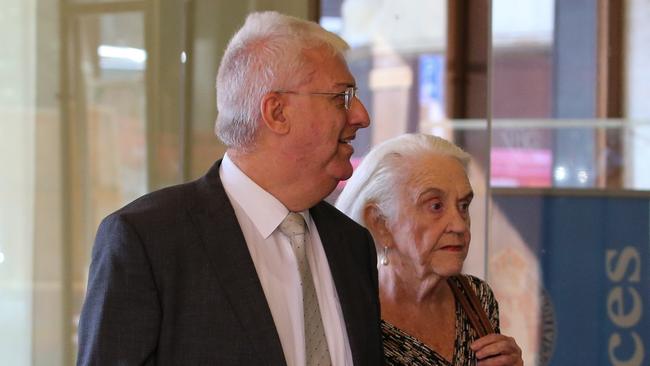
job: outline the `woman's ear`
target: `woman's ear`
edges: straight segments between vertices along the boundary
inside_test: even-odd
[[[284,110],[284,101],[281,94],[276,92],[270,92],[263,96],[260,105],[261,114],[264,125],[271,131],[278,134],[285,134],[289,132],[290,126]]]
[[[387,220],[385,216],[377,205],[373,203],[365,205],[363,212],[363,216],[366,227],[370,232],[377,245],[384,247],[393,248],[393,243],[392,234],[389,230]]]

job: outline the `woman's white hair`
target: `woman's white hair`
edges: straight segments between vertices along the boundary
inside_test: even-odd
[[[295,88],[308,80],[309,72],[306,68],[308,61],[304,52],[311,49],[322,48],[332,52],[332,55],[342,55],[349,47],[346,42],[336,35],[327,31],[316,23],[270,11],[249,14],[241,29],[231,39],[224,53],[218,72],[216,82],[218,115],[214,131],[226,146],[242,149],[252,148],[261,116],[260,104],[264,95],[275,90]]]
[[[396,204],[393,200],[399,184],[398,175],[404,171],[399,168],[404,166],[405,160],[430,155],[448,156],[457,159],[466,171],[470,160],[470,155],[454,144],[440,137],[423,134],[405,134],[381,143],[372,149],[357,168],[351,178],[347,181],[344,189],[337,200],[336,207],[358,223],[366,227],[363,215],[366,204],[375,204],[385,216],[391,220],[395,218]]]

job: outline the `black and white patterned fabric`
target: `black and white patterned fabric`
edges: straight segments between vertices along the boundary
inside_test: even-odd
[[[456,336],[453,360],[450,362],[431,349],[422,342],[389,323],[383,320],[381,324],[384,350],[385,364],[399,366],[403,365],[416,366],[470,366],[476,364],[476,358],[469,346],[477,337],[470,323],[459,302],[455,302]],[[500,333],[499,326],[498,304],[491,289],[486,282],[474,276],[464,275],[469,281],[476,293],[489,319],[496,331]],[[431,332],[436,331],[436,326],[432,323]]]

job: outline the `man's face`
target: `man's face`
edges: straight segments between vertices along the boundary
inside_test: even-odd
[[[363,104],[356,97],[351,100],[350,109],[345,109],[345,96],[327,95],[317,95],[308,93],[344,93],[348,87],[357,85],[343,58],[337,57],[322,49],[307,51],[310,67],[312,72],[310,80],[294,90],[300,94],[284,94],[285,102],[285,112],[291,123],[290,140],[287,157],[300,169],[299,175],[304,176],[309,175],[315,184],[331,186],[332,191],[340,180],[349,179],[353,170],[350,159],[354,150],[350,143],[356,136],[357,130],[369,126],[369,116]]]

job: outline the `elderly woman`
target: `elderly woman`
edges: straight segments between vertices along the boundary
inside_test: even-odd
[[[422,134],[402,135],[378,146],[369,153],[347,183],[337,202],[337,207],[356,221],[369,229],[375,241],[379,256],[379,282],[385,359],[388,365],[472,365],[478,361],[478,365],[522,365],[521,351],[513,338],[499,334],[498,305],[491,290],[485,282],[473,276],[459,275],[468,252],[470,241],[470,222],[469,207],[473,197],[473,192],[466,173],[469,155],[453,144],[441,138]],[[467,279],[496,333],[480,337],[470,325],[469,316],[454,295],[451,287],[460,282],[459,277]]]

